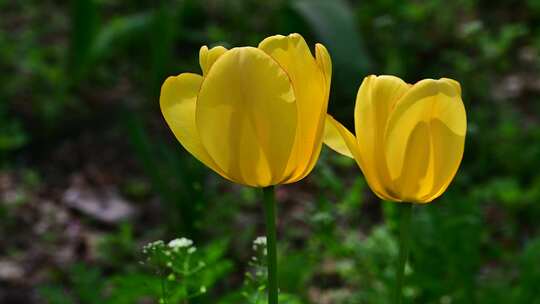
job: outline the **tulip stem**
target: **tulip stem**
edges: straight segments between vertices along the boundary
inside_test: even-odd
[[[277,266],[276,234],[276,211],[275,190],[275,186],[271,186],[263,188],[263,193],[265,209],[266,221],[267,251],[268,284],[268,304],[277,304],[278,302]]]
[[[409,253],[410,233],[410,225],[412,216],[413,204],[411,203],[401,203],[397,205],[398,209],[399,217],[399,256],[396,271],[396,276],[394,300],[394,304],[401,304],[403,295],[402,291],[404,278],[405,268],[407,261]]]

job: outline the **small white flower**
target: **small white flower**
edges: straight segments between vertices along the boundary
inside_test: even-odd
[[[262,246],[266,246],[267,242],[267,240],[265,236],[260,236],[256,238],[253,243],[255,245]]]
[[[207,290],[205,286],[201,286],[200,291],[202,293],[206,293]]]
[[[178,248],[185,248],[189,247],[193,245],[193,241],[189,239],[182,237],[183,238],[178,238],[173,240],[168,243],[168,246],[175,249]]]
[[[146,254],[150,251],[154,250],[158,247],[164,245],[164,242],[160,240],[152,242],[151,242],[143,246],[143,253]]]
[[[187,252],[189,253],[187,254],[194,254],[192,253],[196,252],[196,247],[190,247]]]

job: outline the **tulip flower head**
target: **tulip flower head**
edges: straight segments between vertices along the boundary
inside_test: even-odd
[[[354,158],[364,174],[371,189],[382,199],[400,202],[427,203],[440,196],[446,189],[457,172],[463,155],[466,130],[466,113],[461,97],[460,83],[444,77],[438,80],[426,79],[411,85],[396,77],[371,75],[365,78],[358,91],[355,109],[355,129],[356,137],[328,114],[325,129],[325,144],[340,153]]]
[[[225,178],[240,184],[259,187],[295,182],[303,178],[311,171],[319,156],[329,95],[331,74],[331,59],[325,47],[320,44],[315,45],[315,58],[300,34],[292,34],[288,36],[272,36],[262,41],[258,47],[241,47],[229,49],[220,46],[209,49],[204,45],[200,50],[199,58],[202,74],[185,73],[167,78],[161,89],[160,104],[163,116],[176,137],[185,149],[207,166]]]

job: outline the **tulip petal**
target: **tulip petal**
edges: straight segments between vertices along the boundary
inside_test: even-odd
[[[345,156],[352,158],[356,158],[355,155],[358,156],[358,149],[356,140],[355,136],[342,125],[331,116],[327,113],[326,118],[324,133],[324,143],[329,147],[335,151]]]
[[[329,86],[331,74],[331,62],[327,51],[325,55],[323,48],[319,47],[319,60],[315,59],[302,36],[298,34],[291,34],[287,36],[278,35],[267,38],[259,44],[259,48],[272,57],[284,69],[291,79],[296,97],[298,110],[298,126],[294,151],[289,163],[287,171],[290,176],[289,182],[296,181],[302,178],[309,173],[318,157],[322,141],[322,135],[324,124],[324,116],[327,110]],[[319,62],[324,65],[324,70],[319,66]]]
[[[389,176],[385,158],[384,145],[384,137],[386,126],[391,112],[397,100],[409,89],[409,85],[399,78],[392,76],[378,76],[372,75],[365,78],[360,86],[356,100],[355,111],[355,126],[359,150],[360,154],[363,158],[362,162],[366,164],[362,169],[373,191],[385,199],[389,199],[396,196],[391,186],[391,180]]]
[[[325,77],[326,82],[327,94],[329,94],[332,74],[332,63],[331,58],[328,51],[325,46],[319,43],[317,43],[315,48],[316,52],[316,60]]]
[[[296,134],[297,112],[294,92],[288,75],[272,58],[260,50],[252,47],[233,48],[221,56],[214,64],[205,79],[200,90],[196,114],[196,122],[202,142],[209,153],[226,174],[235,178],[245,185],[262,187],[279,183],[284,179],[283,174],[289,159]]]
[[[458,82],[450,79],[440,79],[448,84],[453,86],[454,90],[447,94],[439,94],[439,99],[438,106],[434,108],[432,121],[430,125],[433,155],[432,172],[433,185],[432,190],[424,199],[427,202],[431,201],[441,195],[447,188],[457,172],[463,156],[465,142],[466,128],[466,113],[461,96],[461,89]]]
[[[430,193],[423,198],[424,202],[429,202],[440,196],[447,189],[457,172],[463,156],[465,137],[452,132],[448,126],[444,124],[439,120],[434,120],[431,124],[432,147],[434,160],[433,161],[433,178],[434,180],[432,190]]]
[[[354,135],[330,115],[326,114],[326,118],[324,136],[324,142],[328,147],[341,154],[348,157],[354,158],[360,168],[366,177],[368,184],[379,198],[387,200],[398,200],[394,197],[378,183],[378,180],[372,177],[368,177],[365,168],[368,168],[369,164],[365,164],[359,149],[357,140]]]
[[[395,188],[399,195],[400,201],[411,202],[419,202],[422,198],[431,188],[431,181],[426,179],[430,165],[431,149],[429,140],[430,138],[430,131],[426,122],[420,121],[414,128],[408,138],[406,146],[401,148],[404,149],[404,161],[401,174],[394,182],[396,186]],[[406,136],[404,133],[400,136]]]
[[[433,115],[433,119],[438,119],[448,127],[453,132],[460,136],[465,136],[466,132],[466,114],[462,99],[461,98],[461,88],[458,82],[451,79],[443,78],[438,81],[438,87],[440,92],[438,96],[439,98],[437,105],[434,109]]]
[[[223,176],[224,173],[209,155],[203,146],[200,139],[195,122],[196,102],[198,93],[203,79],[200,75],[188,73],[184,73],[177,76],[167,78],[161,88],[160,105],[162,113],[168,125],[184,148],[204,164],[218,173]]]
[[[386,143],[387,162],[391,178],[401,187],[400,191],[406,199],[416,202],[428,202],[440,195],[446,189],[456,172],[463,154],[464,142],[466,127],[466,118],[465,111],[460,95],[461,90],[458,83],[449,79],[442,79],[438,80],[426,79],[415,84],[397,103],[388,123],[385,137]]]
[[[326,105],[322,114],[326,114],[327,110],[327,105],[330,93],[330,89],[332,73],[332,65],[331,58],[326,48],[322,44],[316,43],[316,60],[320,68],[323,73],[326,83]],[[293,178],[288,181],[293,182],[301,179],[311,172],[315,165],[319,157],[323,142],[323,135],[325,128],[324,120],[320,118],[316,134],[315,148],[311,154],[311,158],[307,167],[301,175]]]
[[[213,47],[215,48],[210,49],[209,50],[207,46],[202,46],[199,53],[199,61],[203,74],[203,76],[206,76],[212,66],[220,56],[222,56],[227,50],[227,49],[221,46]]]

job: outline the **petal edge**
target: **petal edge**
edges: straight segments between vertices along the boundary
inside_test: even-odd
[[[214,161],[202,144],[197,129],[195,122],[195,118],[197,98],[198,93],[203,81],[203,77],[197,74],[189,73],[183,73],[177,76],[171,76],[166,79],[162,86],[160,96],[160,107],[165,120],[175,136],[184,148],[196,158],[208,167],[224,177],[227,178],[222,170]]]

